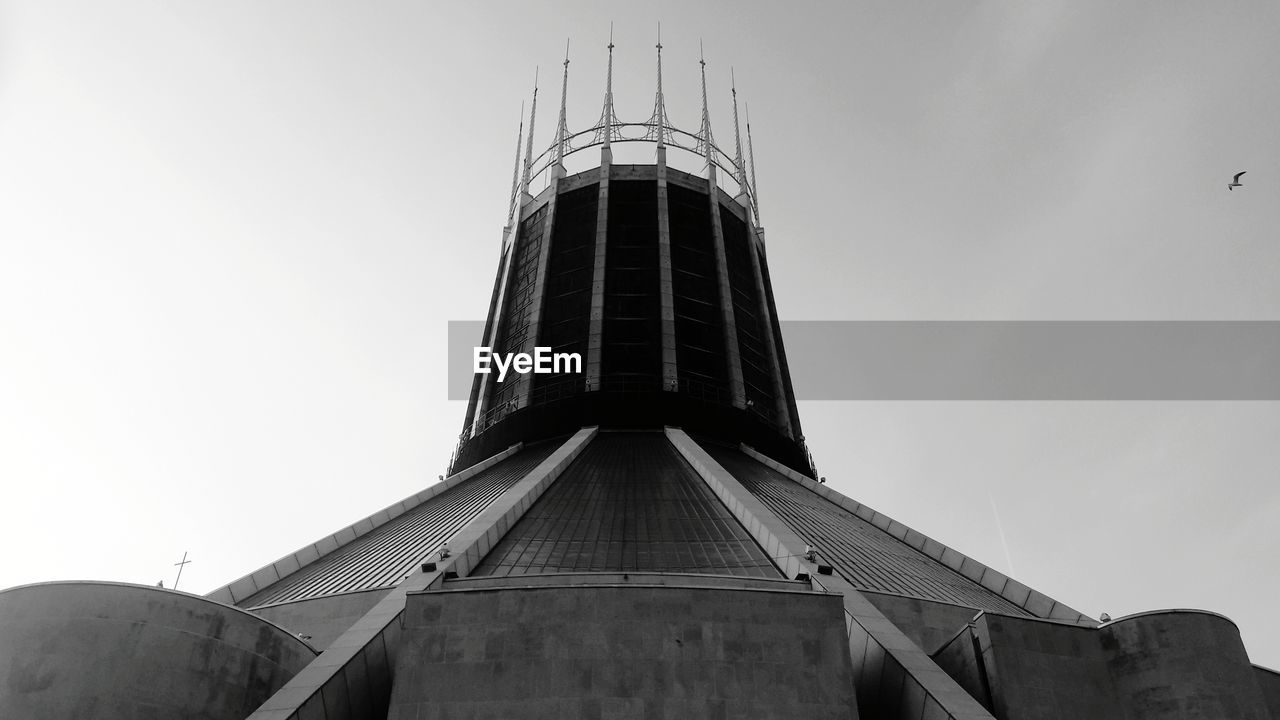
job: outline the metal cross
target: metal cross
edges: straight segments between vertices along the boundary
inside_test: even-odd
[[[187,559],[187,551],[184,551],[183,560],[174,564],[179,568],[173,588],[175,591],[178,587],[178,583],[180,579],[182,571],[185,565],[192,561]]]

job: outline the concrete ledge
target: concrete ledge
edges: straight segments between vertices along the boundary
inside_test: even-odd
[[[442,586],[444,591],[495,588],[561,587],[580,586],[607,586],[630,587],[643,586],[664,587],[750,589],[765,591],[793,592],[797,591],[812,592],[810,582],[780,579],[685,573],[619,572],[586,572],[582,573],[551,573],[532,575],[500,576],[478,576],[446,581]]]
[[[1186,608],[1171,608],[1139,612],[1113,619],[1100,625],[1099,628],[1109,627],[1116,624],[1148,617],[1164,615],[1185,614],[1205,615],[1218,618],[1238,628],[1238,626],[1231,618],[1216,612],[1206,610]]]
[[[1063,620],[1089,627],[1097,627],[1097,621],[1043,594],[972,558],[912,529],[865,505],[849,498],[823,484],[814,481],[743,444],[739,447],[744,453],[792,480],[903,541],[928,556],[981,585],[1039,618]]]
[[[263,589],[414,508],[426,501],[506,459],[520,450],[524,444],[517,444],[491,457],[366,517],[280,559],[210,592],[205,597],[220,603],[234,604],[250,597]]]

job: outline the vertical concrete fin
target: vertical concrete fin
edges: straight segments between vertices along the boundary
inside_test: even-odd
[[[542,332],[542,316],[546,306],[547,280],[549,273],[550,253],[557,212],[558,200],[563,173],[552,173],[550,181],[550,192],[547,202],[547,210],[544,220],[535,275],[528,327],[523,352],[533,355]],[[520,388],[517,398],[517,404],[519,408],[527,407],[532,395],[534,374],[519,375]]]
[[[719,194],[716,182],[715,165],[708,165],[707,188],[719,291],[727,373],[732,404],[739,408],[746,408],[746,393],[733,302],[732,289],[729,272],[725,237],[721,220]]]
[[[675,391],[679,390],[675,325],[673,271],[671,244],[669,198],[667,179],[666,147],[660,144],[657,150],[657,192],[660,304],[661,341],[662,345],[662,382],[664,391]]]
[[[794,439],[799,439],[796,427],[798,419],[791,414],[788,399],[788,390],[782,368],[782,362],[774,335],[775,319],[771,310],[768,291],[765,285],[761,259],[757,252],[758,240],[752,240],[748,245],[747,251],[750,255],[754,281],[759,301],[758,311],[761,323],[766,355],[771,369],[770,379],[774,389],[776,425],[783,433]],[[748,232],[754,237],[759,232],[752,223],[748,222]]]
[[[749,117],[749,104],[746,108],[746,120],[747,140],[749,159],[752,208],[753,213],[757,227],[760,227],[760,221],[758,203],[758,187],[755,170],[754,159],[754,154],[751,137],[751,127]],[[763,230],[761,229],[760,233],[761,243],[763,243]]]
[[[600,171],[590,304],[588,322],[587,355],[585,365],[585,388],[588,392],[600,389],[602,370],[603,322],[606,276],[606,259],[608,227],[609,193],[611,166],[611,154],[603,152]]]

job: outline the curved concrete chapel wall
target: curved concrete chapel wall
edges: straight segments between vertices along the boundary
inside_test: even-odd
[[[1039,720],[1182,720],[1188,718],[1211,718],[1215,720],[1265,720],[1278,717],[1268,710],[1265,672],[1250,664],[1236,626],[1230,620],[1214,613],[1194,610],[1163,610],[1127,616],[1093,629],[1061,622],[984,613],[933,655],[936,662],[973,695],[981,700],[997,718],[1035,718]]]
[[[249,613],[192,595],[145,586],[96,582],[59,582],[16,587],[0,592],[0,718],[187,718],[241,720],[317,656],[312,648],[283,629]]]
[[[1119,693],[1127,699],[1128,717],[1134,720],[1151,720],[1176,717],[1265,718],[1270,716],[1237,627],[1232,621],[1215,613],[1192,610],[1168,610],[1129,616],[1101,626],[1102,645],[1108,652],[1108,668]]]

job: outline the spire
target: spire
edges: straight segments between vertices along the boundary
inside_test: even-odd
[[[751,193],[747,181],[747,177],[741,144],[736,88],[736,78],[731,67],[731,92],[733,100],[735,145],[735,179],[739,186],[739,196],[749,198]]]
[[[669,120],[666,113],[663,90],[661,52],[662,48],[659,22],[658,27],[658,40],[656,45],[657,53],[657,85],[654,109],[651,117],[647,123],[648,129],[645,136],[645,140],[656,140],[658,148],[665,148],[665,141],[668,135]]]
[[[706,63],[703,55],[700,41],[700,56],[702,95],[702,114],[701,127],[698,134],[695,151],[705,156],[709,165],[714,168],[714,144],[709,117],[705,71]]]
[[[511,232],[513,227],[519,187],[520,171],[520,150],[523,138],[523,109],[524,105],[522,101],[519,129],[515,152],[515,158],[513,166],[513,173],[510,198],[509,203],[509,211],[504,238],[504,243]]]
[[[529,121],[530,125],[530,132],[527,140],[521,187],[521,193],[522,197],[528,196],[531,170],[534,129],[536,114],[536,108],[538,85],[538,69],[536,66],[535,71],[535,84]]]
[[[566,55],[563,63],[564,67],[562,86],[562,92],[558,125],[556,133],[556,153],[553,174],[562,175],[564,171],[563,164],[563,158],[565,154],[565,147],[568,135],[566,117],[567,81],[570,61],[568,56],[569,44],[567,39],[566,44]]]
[[[608,151],[612,139],[616,133],[616,126],[620,123],[614,111],[612,89],[612,66],[614,45],[612,41],[612,23],[610,29],[610,40],[608,46],[608,59],[605,98],[601,118],[597,125],[595,140],[603,139],[603,148]]]
[[[758,202],[758,186],[756,181],[756,177],[754,163],[754,154],[751,137],[751,128],[749,118],[749,104],[746,107],[746,124],[748,140],[748,147],[750,171],[750,181],[752,205],[754,215],[757,227],[760,225]]]

